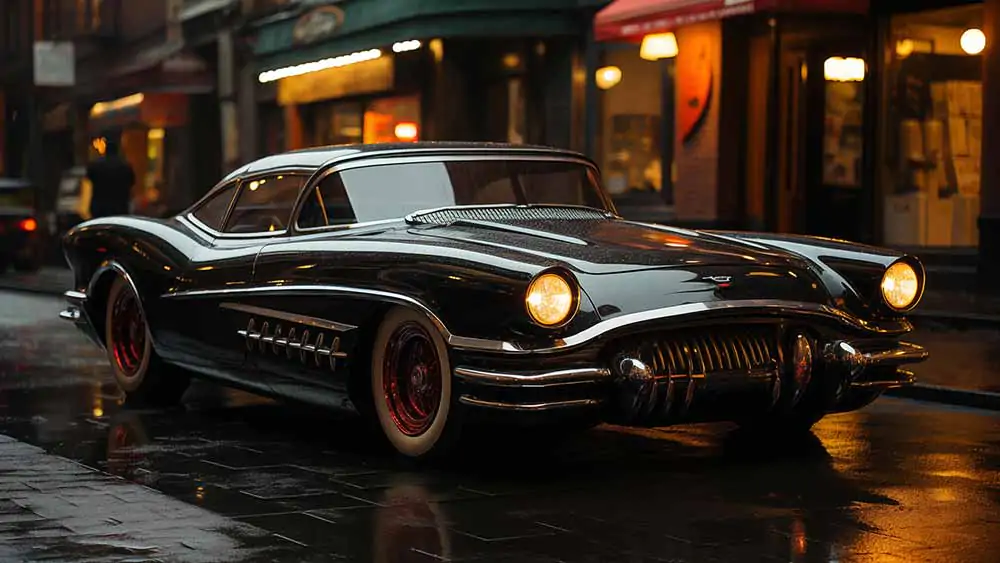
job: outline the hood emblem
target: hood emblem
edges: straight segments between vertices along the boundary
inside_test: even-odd
[[[730,286],[732,278],[731,276],[707,276],[702,278],[704,280],[710,281],[716,284],[721,288],[725,288]]]

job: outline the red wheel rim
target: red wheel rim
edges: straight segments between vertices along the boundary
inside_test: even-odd
[[[435,345],[426,330],[419,323],[409,322],[396,329],[389,341],[383,361],[383,391],[388,411],[399,431],[408,436],[418,436],[427,431],[433,423],[440,404],[442,393],[442,377],[440,363]]]
[[[142,361],[145,348],[146,336],[144,317],[138,300],[130,289],[126,289],[117,295],[112,310],[112,351],[118,368],[127,377],[134,377],[138,371]]]

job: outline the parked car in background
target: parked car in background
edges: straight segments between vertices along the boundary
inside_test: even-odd
[[[19,271],[34,271],[40,268],[42,260],[42,241],[39,230],[39,222],[35,214],[35,190],[33,184],[24,179],[0,178],[0,273],[5,272],[10,266]]]

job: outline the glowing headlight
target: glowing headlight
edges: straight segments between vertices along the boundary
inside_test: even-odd
[[[533,320],[537,323],[544,326],[552,326],[560,324],[567,320],[573,312],[576,300],[574,289],[566,279],[559,275],[551,273],[547,273],[539,276],[532,281],[527,290],[525,298],[527,311]]]
[[[884,300],[890,307],[896,310],[906,310],[916,304],[920,290],[920,281],[918,273],[912,266],[904,262],[896,262],[888,268],[882,278],[881,289]]]

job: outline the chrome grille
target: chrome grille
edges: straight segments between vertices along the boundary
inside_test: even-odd
[[[750,372],[758,370],[772,370],[779,357],[776,331],[772,326],[762,325],[754,327],[722,327],[661,334],[642,342],[639,349],[641,359],[653,368],[657,375],[710,375],[716,373],[739,372]]]
[[[584,207],[558,206],[486,206],[478,207],[451,208],[417,213],[406,218],[409,223],[423,223],[446,224],[460,220],[470,220],[500,222],[513,221],[546,220],[597,220],[611,218],[609,214],[601,210]]]
[[[635,357],[643,366],[643,375],[626,374],[619,368],[624,394],[624,411],[629,422],[636,422],[682,416],[690,410],[696,396],[717,381],[723,384],[728,380],[764,383],[770,387],[772,406],[780,394],[780,378],[779,369],[781,358],[777,326],[762,324],[758,325],[739,325],[684,329],[644,335],[630,344],[616,346],[619,361]]]

